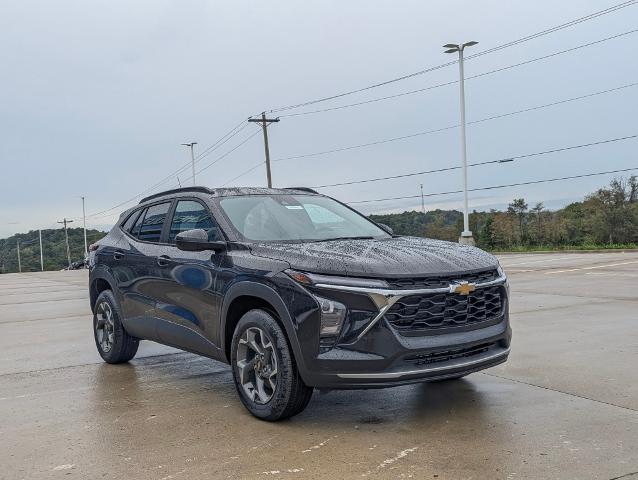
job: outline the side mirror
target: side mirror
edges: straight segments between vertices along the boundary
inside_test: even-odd
[[[392,235],[394,235],[393,229],[387,225],[382,223],[377,223],[377,225],[389,234]]]
[[[181,250],[186,251],[191,251],[196,252],[201,251],[212,250],[216,252],[222,251],[226,249],[226,242],[222,241],[209,241],[207,232],[202,229],[193,229],[178,233],[176,239],[176,247]]]

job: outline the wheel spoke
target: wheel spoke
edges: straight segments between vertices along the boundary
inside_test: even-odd
[[[270,399],[272,395],[270,395],[266,392],[265,388],[264,381],[260,376],[256,376],[256,382],[257,386],[256,390],[260,401],[263,403],[267,403]]]
[[[260,331],[256,329],[251,328],[246,331],[246,337],[247,344],[252,350],[258,354],[263,354],[263,349],[261,345],[261,338],[258,339],[257,336]],[[258,336],[261,337],[261,335]]]
[[[251,401],[256,401],[257,395],[257,391],[252,382],[250,382],[243,386],[243,387],[248,396]]]
[[[267,382],[269,386],[272,390],[274,394],[274,392],[276,388],[276,380],[277,370],[275,370],[270,372],[266,379]]]
[[[240,383],[245,386],[249,381],[250,374],[254,372],[254,365],[256,360],[253,357],[253,360],[247,361],[245,359],[236,361],[239,372]]]
[[[272,344],[269,340],[267,343],[263,345],[264,353],[264,362],[266,365],[270,365],[273,352],[273,346]]]

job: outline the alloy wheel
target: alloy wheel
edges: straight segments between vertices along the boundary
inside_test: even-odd
[[[278,370],[277,365],[277,358],[272,341],[268,334],[258,327],[249,327],[243,333],[238,342],[236,362],[239,381],[248,398],[259,404],[267,404],[271,399],[276,391]]]
[[[114,321],[112,307],[106,302],[101,302],[97,308],[96,314],[97,318],[95,327],[97,340],[103,352],[107,353],[112,349],[114,341]]]

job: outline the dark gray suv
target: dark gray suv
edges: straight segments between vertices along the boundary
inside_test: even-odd
[[[276,189],[191,187],[173,190],[145,198],[137,206],[123,213],[117,225],[97,244],[91,246],[90,271],[90,300],[94,315],[95,344],[106,363],[126,362],[135,356],[140,339],[151,340],[230,363],[240,400],[253,415],[266,420],[282,419],[300,413],[310,401],[313,389],[373,388],[452,379],[504,362],[509,354],[511,334],[508,315],[508,282],[495,257],[477,248],[429,239],[399,236],[338,201],[305,188]]]

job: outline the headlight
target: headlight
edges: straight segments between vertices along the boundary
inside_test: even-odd
[[[505,273],[499,262],[497,269],[497,273],[499,277],[505,276]]]
[[[339,302],[315,295],[313,295],[319,304],[321,316],[321,320],[320,333],[322,337],[332,336],[335,337],[340,333],[346,314],[346,306]]]
[[[505,283],[504,285],[506,289],[507,294],[508,298],[510,293],[510,288],[509,281],[500,263],[498,263],[497,270],[498,276],[500,277],[504,277],[506,278]]]
[[[346,316],[347,310],[346,306],[339,302],[312,294],[319,306],[320,312],[320,351],[325,352],[334,346],[340,334]]]

